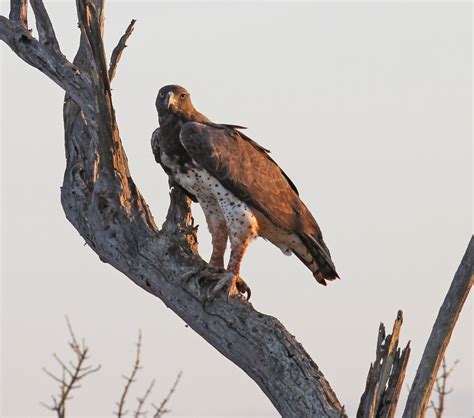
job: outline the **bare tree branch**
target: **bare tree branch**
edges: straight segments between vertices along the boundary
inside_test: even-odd
[[[36,25],[40,42],[46,45],[50,45],[54,50],[61,51],[49,16],[42,0],[30,0],[31,5],[35,15]]]
[[[366,388],[362,396],[359,408],[358,407],[357,418],[388,418],[394,416],[410,353],[409,341],[404,351],[400,352],[400,348],[398,348],[399,338],[403,317],[402,311],[399,311],[393,327],[392,334],[386,336],[384,324],[380,323],[376,352],[376,360],[370,367],[367,379]]]
[[[98,371],[101,366],[94,367],[90,365],[86,365],[89,350],[84,341],[80,343],[77,339],[70,324],[69,319],[66,317],[70,338],[68,345],[75,355],[75,361],[70,361],[71,369],[56,354],[52,354],[61,367],[61,375],[55,375],[45,368],[42,369],[47,375],[59,384],[59,396],[52,395],[52,404],[40,403],[46,408],[56,413],[58,418],[65,418],[67,401],[72,399],[71,392],[81,387],[80,382],[87,376]],[[131,372],[129,376],[124,376],[126,383],[119,402],[117,402],[118,408],[117,417],[123,417],[129,413],[125,408],[126,400],[132,384],[136,382],[136,376],[141,367],[141,357],[142,335],[140,330],[137,344],[137,348],[135,360]],[[143,410],[155,384],[153,379],[142,397],[137,397],[137,407],[133,415],[135,418],[139,418],[146,415],[146,411]],[[159,412],[161,416],[169,411],[165,408],[175,390],[181,376],[180,372],[177,378],[170,390],[168,394],[161,403],[160,407],[152,406]]]
[[[52,373],[50,372],[45,368],[43,368],[43,371],[54,380],[62,385],[63,383],[64,385],[64,378],[59,378]]]
[[[131,373],[127,376],[123,376],[126,382],[119,401],[116,403],[118,407],[116,414],[118,418],[120,418],[128,414],[128,410],[125,409],[126,401],[132,384],[136,382],[136,378],[138,371],[142,368],[141,361],[142,335],[140,330],[136,346],[137,347],[135,359]],[[155,380],[153,380],[148,387],[144,395],[137,398],[137,407],[134,413],[134,417],[138,418],[146,414],[143,409],[148,398],[155,384]],[[181,377],[181,371],[166,397],[165,397],[158,408],[153,403],[152,405],[157,411],[154,416],[159,412],[159,417],[168,412],[165,408],[175,390]]]
[[[98,12],[94,4],[90,1],[76,0],[79,22],[81,29],[87,40],[95,66],[94,71],[97,78],[95,78],[100,88],[101,89],[95,93],[103,94],[110,90],[110,86],[103,42],[102,37],[102,29]]]
[[[77,67],[73,65],[62,55],[36,40],[29,31],[11,21],[3,16],[0,16],[0,39],[6,43],[22,60],[39,70],[61,87],[80,105],[83,112],[88,115],[89,123],[95,123],[92,91],[92,83],[89,75],[81,72]],[[91,134],[95,133],[91,129]],[[90,127],[94,128],[94,124]]]
[[[12,22],[17,24],[24,29],[28,31],[27,14],[27,0],[10,0],[10,11],[9,18]]]
[[[433,409],[436,418],[442,418],[444,412],[446,395],[450,394],[454,389],[446,389],[447,380],[459,362],[459,360],[456,360],[453,365],[448,371],[446,363],[446,358],[443,356],[440,373],[435,381],[435,386],[434,391],[437,395],[437,404],[435,404],[433,400],[430,402],[430,406],[425,409]]]
[[[146,414],[146,411],[142,411],[146,401],[151,393],[152,390],[155,384],[155,380],[153,379],[147,389],[145,393],[142,397],[138,397],[137,399],[138,405],[137,403],[137,408],[134,415],[135,418],[139,418],[141,416]]]
[[[137,20],[133,19],[128,26],[124,34],[120,39],[117,45],[114,49],[112,53],[109,68],[109,77],[110,83],[115,76],[117,65],[121,58],[123,51],[127,47],[126,42],[133,32],[136,21]]]
[[[427,344],[425,349],[409,394],[403,415],[404,418],[419,417],[423,418],[440,365],[443,358],[452,333],[462,308],[472,286],[474,279],[473,273],[474,263],[474,239],[472,235],[469,244],[462,260],[456,272],[448,292],[440,309]]]
[[[139,334],[136,346],[137,346],[135,360],[132,369],[132,371],[129,376],[124,376],[126,383],[122,392],[120,400],[117,402],[118,410],[116,414],[118,418],[120,418],[128,412],[124,409],[125,407],[126,400],[131,384],[135,382],[135,378],[138,371],[141,367],[141,353],[142,335],[140,330]]]
[[[168,393],[167,395],[160,404],[161,405],[157,406],[154,404],[151,405],[155,408],[155,414],[154,412],[153,418],[160,418],[167,413],[171,411],[170,410],[166,408],[166,407],[174,393],[183,373],[181,371],[177,376],[175,381]]]
[[[47,375],[60,384],[58,396],[52,396],[52,405],[48,405],[42,402],[42,405],[56,413],[58,418],[65,418],[66,414],[66,407],[67,401],[71,399],[71,391],[80,388],[79,382],[85,377],[90,374],[99,371],[101,366],[92,367],[85,364],[88,359],[88,348],[83,341],[81,346],[77,341],[69,320],[66,316],[67,324],[71,339],[68,344],[75,356],[75,363],[72,363],[72,371],[68,368],[62,360],[54,353],[54,357],[61,366],[61,378],[55,375],[44,368],[43,369]]]

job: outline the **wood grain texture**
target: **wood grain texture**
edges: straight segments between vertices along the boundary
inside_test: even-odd
[[[115,76],[116,71],[119,60],[120,61],[123,51],[127,47],[126,42],[133,32],[136,21],[135,19],[132,19],[125,32],[120,39],[118,43],[114,49],[111,56],[109,68],[108,72],[110,83]]]
[[[24,29],[28,30],[27,13],[27,0],[10,0],[10,9],[9,18],[12,22],[17,24]]]
[[[401,328],[403,321],[403,314],[399,310],[391,334],[386,335],[385,326],[381,323],[379,329],[376,351],[376,359],[370,366],[364,393],[363,393],[357,414],[357,418],[373,418],[377,417],[390,418],[394,416],[410,353],[409,342],[402,352],[398,346]]]
[[[30,0],[30,3],[34,12],[35,16],[37,31],[38,31],[39,41],[45,44],[49,44],[51,48],[55,49],[58,51],[60,50],[56,35],[49,16],[42,0]]]

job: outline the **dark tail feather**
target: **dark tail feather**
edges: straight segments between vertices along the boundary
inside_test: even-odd
[[[333,280],[339,277],[336,271],[334,264],[331,259],[330,252],[322,240],[313,237],[307,234],[298,234],[301,240],[314,259],[317,265],[317,269],[315,270],[311,269],[316,280],[322,285],[326,285],[326,280]],[[302,258],[298,256],[308,267],[310,267]]]

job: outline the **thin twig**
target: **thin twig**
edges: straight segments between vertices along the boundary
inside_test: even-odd
[[[441,418],[443,415],[445,407],[445,401],[446,395],[450,394],[453,390],[452,388],[446,391],[446,386],[447,380],[456,366],[459,362],[459,360],[456,360],[451,368],[448,371],[445,357],[443,357],[441,367],[441,371],[438,377],[436,378],[434,391],[438,396],[438,402],[436,405],[433,400],[430,401],[430,405],[425,409],[427,410],[432,408],[436,418]]]
[[[136,355],[131,374],[127,377],[128,376],[122,376],[127,380],[125,385],[120,399],[117,403],[118,406],[117,417],[120,418],[125,415],[127,411],[125,409],[126,398],[129,391],[131,385],[135,380],[136,375],[138,371],[141,367],[141,353],[142,335],[140,329],[138,337]]]
[[[70,362],[72,368],[72,372],[61,359],[55,354],[52,355],[58,362],[61,367],[61,377],[58,377],[43,367],[43,371],[54,380],[60,384],[58,396],[52,396],[52,405],[41,403],[45,407],[56,413],[58,418],[64,418],[66,413],[66,404],[68,400],[72,399],[71,394],[71,390],[80,388],[79,382],[86,376],[99,370],[101,366],[99,365],[95,367],[85,365],[86,360],[88,360],[88,348],[83,341],[82,345],[79,345],[73,331],[68,316],[66,318],[67,324],[71,340],[68,344],[75,356],[75,362]]]
[[[109,81],[111,82],[115,76],[117,65],[121,58],[124,49],[127,47],[126,42],[133,32],[136,20],[132,19],[125,32],[120,39],[117,45],[114,49],[112,53],[109,68]]]
[[[170,400],[175,391],[178,384],[182,375],[182,372],[179,372],[177,376],[173,385],[167,395],[158,407],[154,404],[151,405],[155,408],[155,414],[154,412],[153,418],[160,418],[171,410],[167,409],[166,410],[166,406]]]
[[[137,400],[138,403],[137,408],[134,415],[134,418],[138,418],[141,416],[146,414],[146,411],[142,411],[142,409],[153,388],[155,383],[155,379],[153,379],[147,389],[145,393],[142,397],[138,397]]]

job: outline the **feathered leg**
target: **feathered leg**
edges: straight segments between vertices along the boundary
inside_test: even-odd
[[[201,197],[200,203],[206,218],[207,225],[212,238],[212,253],[208,266],[197,273],[189,275],[185,280],[186,283],[193,282],[195,287],[199,289],[204,282],[212,282],[217,283],[221,279],[224,272],[224,256],[229,235],[225,217],[221,210],[218,200],[210,195],[205,195]]]
[[[212,237],[212,246],[213,248],[211,257],[209,262],[210,266],[219,270],[224,270],[224,254],[226,249],[228,237],[228,231],[224,216],[218,217],[206,216],[208,227]]]
[[[240,268],[243,257],[254,235],[248,235],[250,236],[236,237],[231,237],[231,253],[227,269],[227,271],[233,275],[228,294],[229,297],[238,296],[241,294],[247,293],[248,295],[247,299],[249,299],[251,292],[248,286],[240,276]]]
[[[211,299],[225,286],[228,286],[228,297],[240,296],[246,294],[249,300],[251,292],[249,287],[240,276],[240,268],[243,257],[251,241],[257,237],[258,224],[254,216],[251,211],[240,203],[235,204],[234,210],[229,210],[230,205],[226,201],[222,206],[228,230],[231,246],[231,252],[227,270],[230,276],[222,278],[214,287],[211,292]]]

